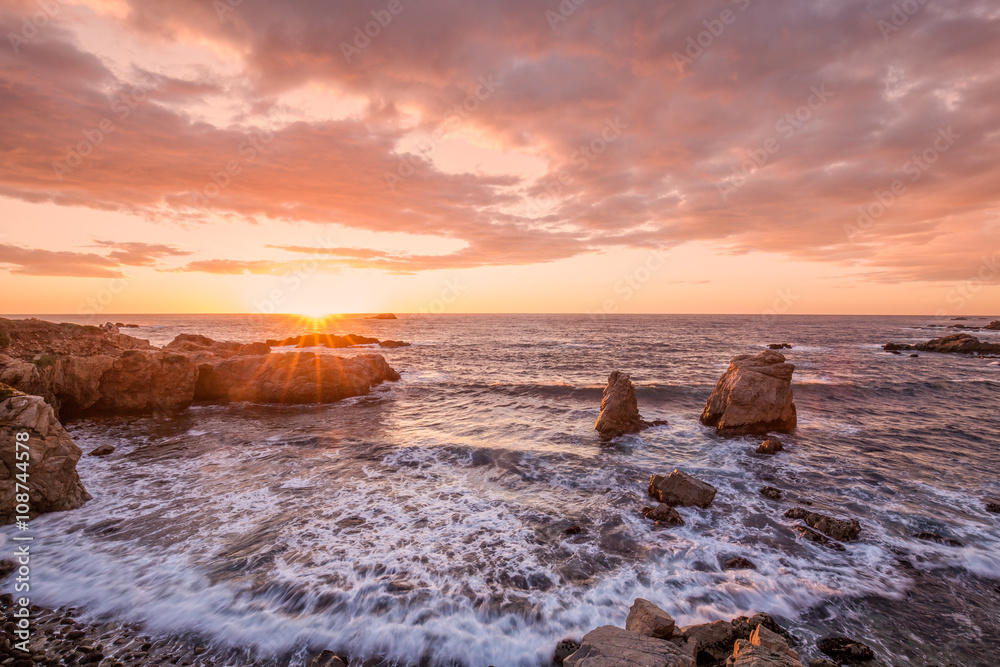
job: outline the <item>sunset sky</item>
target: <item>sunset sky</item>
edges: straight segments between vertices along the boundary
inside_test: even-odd
[[[576,0],[0,0],[0,313],[299,312],[551,312],[1000,314],[1000,7],[995,0],[727,0],[715,2]]]

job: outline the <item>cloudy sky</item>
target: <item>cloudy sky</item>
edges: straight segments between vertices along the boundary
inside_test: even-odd
[[[712,2],[635,0],[0,0],[0,311],[10,313],[277,312],[647,312],[1000,314],[1000,11],[995,0],[723,0]]]

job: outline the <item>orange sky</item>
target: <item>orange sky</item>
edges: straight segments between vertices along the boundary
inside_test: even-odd
[[[994,2],[924,3],[903,14],[888,0],[803,3],[792,0],[724,0],[716,3],[483,1],[405,0],[364,3],[161,0],[0,0],[0,265],[0,313],[242,312],[588,312],[1000,314],[1000,11]]]

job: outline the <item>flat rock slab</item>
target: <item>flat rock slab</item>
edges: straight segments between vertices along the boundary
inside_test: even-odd
[[[671,506],[695,506],[703,508],[710,506],[717,492],[715,487],[682,471],[676,469],[667,476],[659,475],[652,475],[649,484],[649,494],[661,502]]]
[[[675,621],[669,614],[648,600],[638,598],[631,607],[626,622],[626,630],[642,635],[659,639],[669,639],[673,634],[675,627]]]
[[[562,663],[568,667],[695,667],[695,660],[669,641],[648,637],[613,626],[602,626],[585,635],[580,649]]]

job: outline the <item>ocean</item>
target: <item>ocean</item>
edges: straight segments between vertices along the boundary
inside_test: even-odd
[[[69,421],[65,426],[84,452],[104,443],[117,447],[109,458],[82,457],[78,473],[94,498],[81,509],[33,519],[33,590],[40,605],[75,605],[88,617],[140,621],[150,633],[198,635],[215,647],[233,647],[289,665],[303,665],[310,650],[336,649],[359,661],[376,656],[401,665],[532,667],[549,664],[556,642],[606,624],[622,625],[633,599],[646,597],[684,625],[767,611],[798,638],[803,657],[818,657],[816,639],[835,634],[858,638],[875,649],[879,665],[995,665],[1000,638],[1000,519],[984,509],[983,497],[1000,495],[1000,366],[998,360],[926,353],[894,355],[880,349],[885,342],[918,342],[953,332],[931,317],[588,315],[402,315],[398,320],[341,319],[320,330],[412,342],[405,348],[320,350],[337,356],[377,351],[403,376],[361,397],[323,406],[197,405],[180,414]],[[776,457],[752,453],[760,438],[721,439],[697,421],[705,402],[733,355],[761,351],[767,343],[788,343],[799,426]],[[142,324],[125,332],[163,345],[181,332],[247,342],[315,331],[312,322],[288,316],[120,315],[101,318]],[[660,530],[642,516],[649,475],[679,468],[719,488],[709,509],[681,508],[685,526]],[[601,444],[594,427],[607,375],[616,369],[632,374],[643,418],[668,420],[668,424]],[[862,535],[842,553],[802,540],[783,512],[805,500],[814,511],[860,520]],[[963,542],[955,548],[911,537],[928,530]],[[722,570],[722,561],[735,555],[751,559],[757,570]],[[785,500],[768,500],[758,493],[764,484],[784,489]],[[1000,343],[1000,332],[978,331],[979,338]],[[85,322],[77,316],[40,316],[44,319]]]

